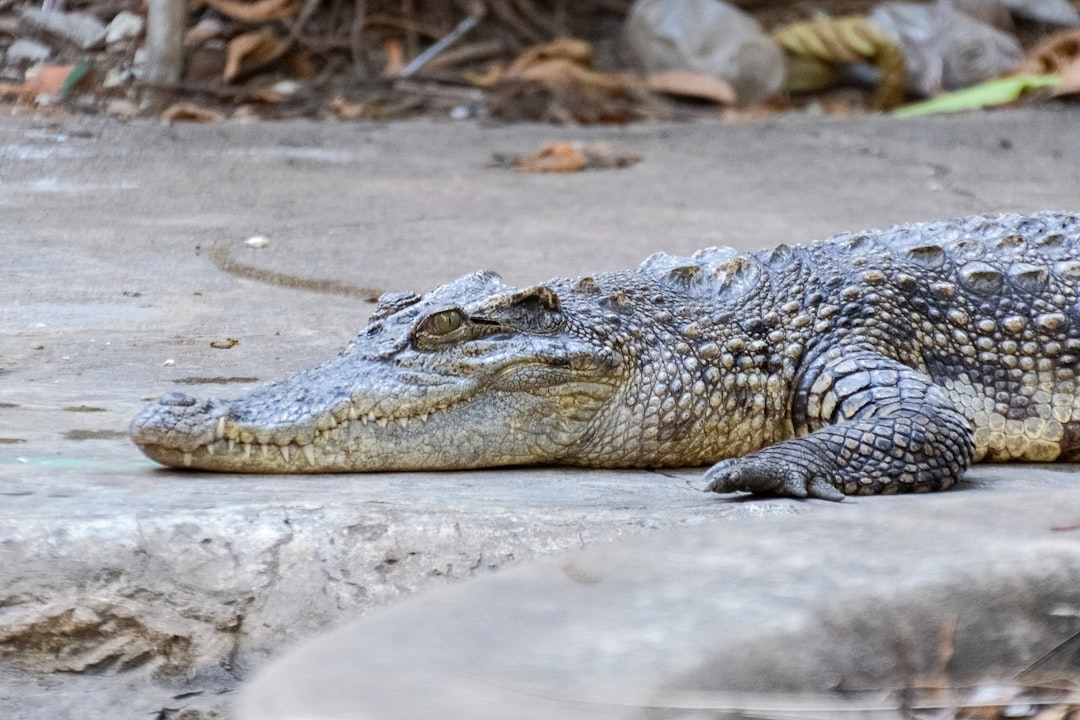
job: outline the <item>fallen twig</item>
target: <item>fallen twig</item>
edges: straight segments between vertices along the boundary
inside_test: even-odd
[[[456,42],[478,24],[485,14],[485,7],[478,3],[473,13],[468,16],[463,20],[448,34],[412,60],[409,64],[404,67],[398,76],[402,78],[409,78],[414,75],[438,54]]]

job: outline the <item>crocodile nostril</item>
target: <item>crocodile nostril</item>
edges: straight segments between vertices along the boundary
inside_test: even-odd
[[[158,404],[171,407],[189,407],[195,405],[198,400],[181,392],[171,392],[161,396],[158,400]]]

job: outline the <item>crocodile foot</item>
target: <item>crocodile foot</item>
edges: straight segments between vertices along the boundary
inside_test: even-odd
[[[704,492],[726,493],[743,491],[755,494],[784,496],[798,498],[815,498],[839,502],[846,496],[824,477],[807,467],[802,467],[773,458],[750,456],[721,461],[708,470],[705,475],[707,482]]]

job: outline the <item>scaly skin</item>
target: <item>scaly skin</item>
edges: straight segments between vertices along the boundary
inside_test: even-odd
[[[132,438],[148,456],[166,465],[232,472],[278,473],[428,470],[537,463],[603,467],[713,466],[707,473],[708,489],[841,499],[844,495],[936,490],[950,487],[975,460],[1048,461],[1080,457],[1080,292],[1080,214],[982,216],[838,236],[805,246],[784,247],[752,254],[716,247],[685,258],[656,254],[635,270],[551,282],[524,290],[507,287],[493,272],[466,276],[422,296],[402,292],[383,296],[369,324],[336,359],[233,401],[201,401],[173,392],[143,410],[132,423]]]

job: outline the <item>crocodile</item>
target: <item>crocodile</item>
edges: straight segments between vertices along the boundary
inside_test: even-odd
[[[528,288],[510,287],[493,271],[470,274],[426,293],[390,292],[380,298],[367,325],[336,358],[233,400],[199,399],[173,391],[144,408],[131,423],[131,437],[146,455],[164,465],[213,471],[268,473],[415,471],[535,464],[636,468],[707,465],[705,490],[841,500],[848,495],[941,490],[956,484],[973,461],[1071,461],[1080,458],[1080,213],[1041,212],[977,216],[838,235],[804,245],[783,245],[753,253],[717,246],[684,258],[658,252],[633,270],[557,279]]]

